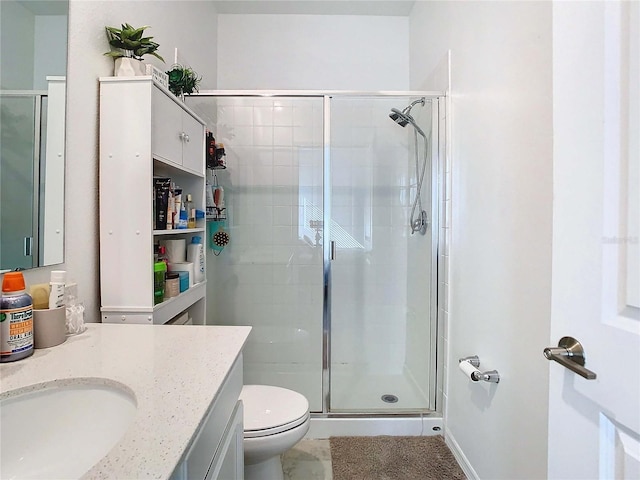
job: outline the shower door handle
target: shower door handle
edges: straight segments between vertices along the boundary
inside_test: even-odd
[[[24,256],[32,256],[33,254],[33,237],[29,236],[25,237],[24,238],[24,248],[23,250]]]
[[[330,260],[335,260],[336,258],[336,242],[334,241],[330,241]]]

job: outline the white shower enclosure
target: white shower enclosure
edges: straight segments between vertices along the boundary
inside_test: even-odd
[[[329,416],[422,415],[437,410],[437,287],[439,167],[443,149],[438,120],[444,104],[441,94],[430,92],[303,92],[211,91],[187,98],[187,103],[206,121],[218,144],[224,143],[226,169],[208,170],[208,181],[223,186],[230,243],[219,253],[208,248],[207,324],[253,326],[244,354],[245,383],[277,385],[299,391],[308,398],[312,412]],[[426,147],[427,166],[420,197],[429,222],[426,234],[412,233],[409,220]],[[426,144],[410,124],[403,128],[388,117],[393,107],[400,110],[424,96],[426,104],[414,106],[410,113],[429,139]]]

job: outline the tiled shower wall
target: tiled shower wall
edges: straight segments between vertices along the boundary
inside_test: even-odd
[[[321,410],[321,403],[323,275],[321,242],[316,242],[314,231],[308,228],[310,219],[322,218],[322,98],[259,98],[220,97],[215,100],[215,117],[211,127],[217,142],[225,143],[227,170],[215,172],[225,191],[229,230],[231,241],[219,256],[209,255],[208,302],[208,321],[217,324],[250,325],[254,327],[244,354],[246,382],[279,385],[302,392],[309,399],[312,410]],[[211,98],[206,109],[211,113]]]

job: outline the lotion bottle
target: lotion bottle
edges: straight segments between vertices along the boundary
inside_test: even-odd
[[[194,283],[199,283],[205,280],[205,267],[204,248],[200,236],[193,236],[191,244],[188,245],[187,252],[187,262],[193,263],[194,267]]]
[[[49,309],[53,309],[64,306],[65,283],[66,279],[66,271],[55,271],[51,271],[50,284]]]

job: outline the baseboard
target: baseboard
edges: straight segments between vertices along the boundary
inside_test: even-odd
[[[324,439],[334,436],[373,436],[380,435],[403,436],[421,436],[442,435],[442,417],[431,416],[417,417],[399,417],[341,418],[311,418],[311,423],[309,431],[305,437],[309,439]]]
[[[445,427],[445,432],[444,436],[445,442],[453,454],[466,476],[468,480],[480,480],[478,475],[469,462],[467,458],[462,451],[458,443]]]

